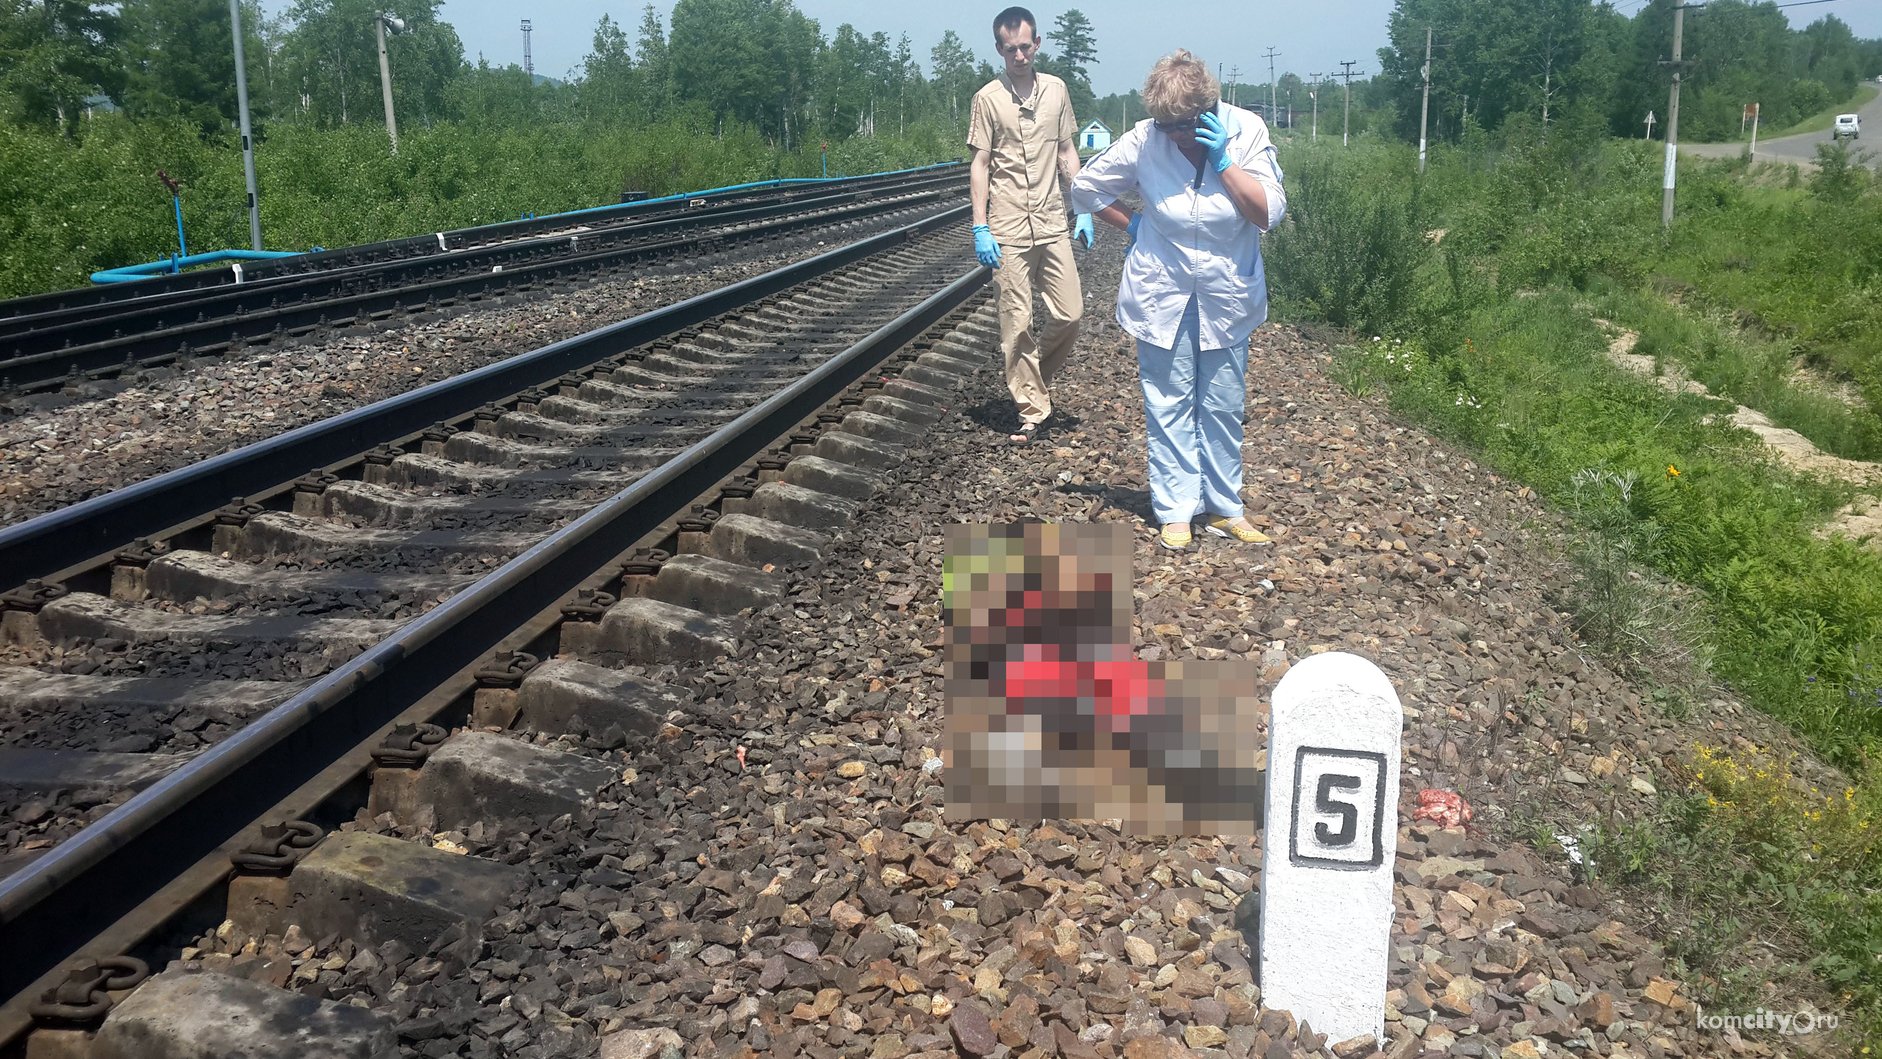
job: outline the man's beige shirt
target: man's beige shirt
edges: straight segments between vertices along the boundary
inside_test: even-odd
[[[1055,241],[1067,235],[1067,212],[1060,185],[1058,155],[1062,143],[1076,138],[1077,128],[1065,83],[1055,76],[1036,72],[1032,98],[1021,100],[1006,73],[977,92],[972,101],[968,145],[990,154],[989,228],[997,243],[1022,247]]]

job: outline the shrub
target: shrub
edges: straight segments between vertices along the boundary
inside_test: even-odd
[[[1272,233],[1266,252],[1267,282],[1280,314],[1320,318],[1337,326],[1384,332],[1399,326],[1412,310],[1419,271],[1430,255],[1415,183],[1390,181],[1368,188],[1324,151],[1296,167],[1287,181],[1288,204],[1284,222]]]
[[[1640,518],[1632,508],[1640,477],[1633,471],[1618,473],[1603,467],[1589,467],[1570,477],[1569,500],[1578,531],[1571,550],[1576,579],[1568,594],[1576,633],[1595,647],[1619,658],[1637,662],[1651,656],[1659,660],[1676,653],[1690,653],[1696,643],[1686,603],[1642,572],[1658,566],[1661,529],[1653,520]]]
[[[1817,144],[1817,171],[1808,179],[1808,186],[1812,195],[1832,203],[1843,204],[1853,201],[1869,183],[1869,174],[1866,167],[1871,152],[1857,150],[1852,144],[1838,142]]]
[[[1658,200],[1644,193],[1657,169],[1645,149],[1630,144],[1595,141],[1590,145],[1567,135],[1511,142],[1498,154],[1471,197],[1453,205],[1446,241],[1455,240],[1459,252],[1484,260],[1493,270],[1496,289],[1506,295],[1560,281],[1584,290],[1598,277],[1625,282],[1643,279],[1655,232]]]
[[[1716,832],[1720,846],[1741,862],[1748,882],[1757,892],[1773,894],[1810,931],[1804,945],[1813,955],[1811,967],[1844,993],[1844,998],[1866,1024],[1882,1022],[1882,976],[1875,971],[1882,958],[1882,779],[1869,767],[1856,782],[1821,790],[1800,773],[1795,757],[1751,746],[1736,751],[1701,745],[1695,758],[1694,788],[1706,803],[1700,825]]]

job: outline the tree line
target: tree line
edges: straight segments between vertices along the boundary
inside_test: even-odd
[[[253,118],[261,129],[282,121],[328,127],[383,123],[375,19],[382,10],[398,15],[406,27],[386,41],[400,125],[428,127],[444,121],[497,122],[517,126],[559,121],[593,121],[630,126],[661,122],[680,114],[707,118],[719,132],[728,121],[744,124],[787,151],[805,142],[905,133],[928,123],[964,128],[969,98],[998,72],[951,30],[921,56],[910,38],[843,24],[829,35],[790,0],[677,0],[668,23],[649,4],[633,28],[604,15],[594,29],[591,49],[578,69],[562,80],[530,76],[514,65],[467,59],[455,28],[439,17],[440,0],[298,0],[278,18],[265,18],[254,0],[244,0],[245,47]],[[236,91],[227,0],[0,0],[0,114],[13,123],[79,134],[81,118],[101,110],[121,110],[134,119],[179,119],[195,124],[206,138],[227,134],[236,119]],[[1095,34],[1087,16],[1071,8],[1042,30],[1052,42],[1040,66],[1067,79],[1080,115],[1094,108],[1088,68],[1097,61]]]
[[[1664,137],[1673,31],[1675,0],[1623,0],[1627,13],[1614,3],[1585,0],[1398,0],[1388,22],[1391,46],[1380,50],[1380,103],[1391,106],[1390,125],[1400,138],[1416,140],[1422,99],[1426,30],[1431,29],[1431,134],[1438,139],[1458,138],[1468,126],[1495,131],[1513,118],[1547,127],[1566,120],[1577,129],[1623,137],[1644,137],[1648,113],[1655,113],[1654,138]],[[1793,31],[1778,3],[1714,0],[1685,10],[1682,45],[1681,139],[1723,141],[1738,136],[1745,104],[1760,104],[1761,125],[1774,131],[1851,99],[1859,82],[1882,75],[1882,39],[1858,39],[1847,24],[1829,15]]]
[[[678,0],[667,20],[649,6],[634,24],[601,18],[583,61],[560,80],[468,55],[437,0],[296,0],[276,18],[265,17],[256,0],[240,0],[264,243],[274,251],[345,245],[613,202],[628,191],[658,195],[766,179],[863,174],[945,161],[963,154],[969,99],[996,71],[966,41],[993,58],[990,29],[946,34],[923,53],[912,40],[842,25],[829,33],[788,0]],[[158,259],[179,249],[170,193],[154,176],[159,168],[181,183],[180,209],[192,250],[248,245],[248,230],[228,0],[0,0],[0,297],[81,285],[98,269]],[[1045,68],[1065,76],[1084,114],[1091,98],[1088,70],[1097,60],[1095,34],[1083,14],[1067,9],[1044,29],[1052,42]],[[398,16],[403,30],[387,39],[400,138],[394,155],[383,123],[375,22],[382,11]]]

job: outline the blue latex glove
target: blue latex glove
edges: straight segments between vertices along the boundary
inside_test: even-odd
[[[1077,214],[1075,220],[1073,232],[1073,237],[1075,245],[1081,237],[1084,241],[1083,245],[1088,249],[1095,245],[1095,230],[1092,214]]]
[[[1138,231],[1142,223],[1143,217],[1142,213],[1133,213],[1127,228],[1127,232],[1129,239],[1127,246],[1127,253],[1133,248],[1137,239]]]
[[[973,230],[976,257],[983,266],[998,269],[1001,264],[1001,252],[987,225],[974,225]]]
[[[1195,133],[1196,142],[1207,150],[1209,161],[1217,173],[1224,171],[1232,164],[1228,151],[1230,141],[1236,130],[1236,123],[1233,115],[1219,116],[1211,111],[1202,115]]]

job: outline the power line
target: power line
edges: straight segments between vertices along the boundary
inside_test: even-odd
[[[1425,60],[1421,72],[1423,83],[1423,96],[1421,106],[1419,149],[1419,172],[1423,175],[1426,165],[1427,131],[1431,74],[1432,26],[1427,25]]]
[[[1838,0],[1792,0],[1792,2],[1771,5],[1776,8],[1780,9],[1836,2]],[[1644,5],[1652,2],[1652,0],[1623,0],[1621,13],[1630,16],[1634,14]],[[1707,5],[1700,3],[1676,4],[1676,6],[1689,10],[1697,10]]]
[[[1687,3],[1675,2],[1671,61],[1662,64],[1671,67],[1671,80],[1663,179],[1662,230],[1670,230],[1673,215],[1675,196],[1680,87],[1681,87],[1682,52],[1683,17]]]
[[[1311,133],[1311,141],[1317,143],[1317,97],[1319,88],[1325,83],[1323,79],[1325,75],[1321,73],[1311,73],[1314,87],[1310,94],[1310,99],[1313,105]]]
[[[1339,61],[1344,70],[1341,75],[1345,82],[1343,130],[1343,146],[1350,146],[1350,81],[1355,76],[1364,76],[1362,71],[1357,73],[1351,68],[1358,62],[1355,60]]]
[[[1275,88],[1275,69],[1274,60],[1280,53],[1272,46],[1267,46],[1267,56],[1270,66],[1270,107],[1267,117],[1269,124],[1274,123],[1277,102]]]

